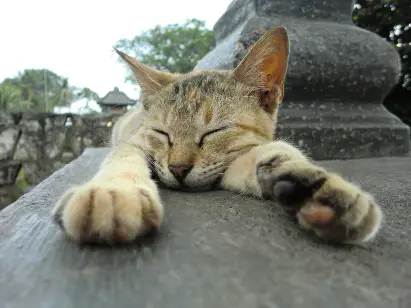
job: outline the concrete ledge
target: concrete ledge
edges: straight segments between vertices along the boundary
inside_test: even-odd
[[[86,181],[96,170],[107,149],[89,149],[79,158],[60,170],[0,213],[0,300],[3,308],[26,307],[76,307],[171,307],[234,307],[238,308],[267,307],[411,307],[410,280],[411,232],[410,228],[411,206],[411,158],[390,158],[321,162],[326,166],[345,175],[376,195],[386,214],[383,230],[374,243],[363,247],[350,248],[329,246],[317,241],[302,231],[276,205],[221,191],[196,194],[162,191],[163,199],[166,206],[166,222],[160,234],[130,246],[119,247],[79,246],[67,240],[50,219],[50,210],[57,199],[69,186]]]

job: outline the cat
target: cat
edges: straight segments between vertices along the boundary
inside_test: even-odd
[[[304,153],[292,145],[274,138],[278,109],[284,94],[284,82],[287,70],[289,54],[289,41],[286,29],[281,26],[276,26],[264,34],[252,47],[236,68],[232,70],[195,71],[187,74],[172,74],[152,69],[120,51],[115,50],[131,69],[141,88],[142,106],[123,115],[115,125],[112,132],[113,150],[103,161],[98,172],[89,182],[68,190],[55,205],[52,215],[54,220],[71,239],[78,242],[111,244],[131,242],[147,232],[161,228],[164,212],[163,206],[154,177],[169,188],[190,191],[208,190],[217,187],[251,196],[275,201],[296,218],[300,226],[327,242],[354,244],[365,242],[374,238],[380,228],[383,217],[381,209],[371,195],[338,175],[328,171],[312,162]]]

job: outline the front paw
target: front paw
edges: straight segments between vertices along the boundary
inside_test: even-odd
[[[382,212],[372,197],[354,185],[346,181],[337,175],[328,173],[323,169],[304,161],[287,161],[274,168],[270,168],[268,163],[260,164],[257,170],[257,176],[262,192],[263,197],[277,201],[284,206],[286,210],[295,214],[301,226],[306,229],[312,230],[321,238],[332,242],[347,243],[364,242],[373,238],[379,229],[382,219]]]
[[[53,211],[53,219],[69,237],[78,242],[97,243],[108,243],[129,242],[150,230],[159,228],[163,217],[163,208],[157,191],[152,182],[147,185],[137,185],[129,181],[117,182],[93,182],[77,187],[70,190],[65,193],[56,205]]]
[[[298,211],[306,199],[312,196],[317,189],[323,185],[327,177],[326,173],[322,168],[316,167],[310,164],[305,160],[279,161],[279,157],[257,165],[257,177],[261,190],[263,198],[278,201],[290,211]]]

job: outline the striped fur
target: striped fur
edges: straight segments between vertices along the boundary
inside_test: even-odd
[[[287,143],[274,139],[278,107],[282,100],[288,59],[288,40],[285,28],[277,27],[265,34],[234,71],[201,71],[183,75],[158,72],[119,52],[120,56],[129,64],[142,89],[142,106],[124,115],[115,125],[112,136],[113,150],[103,163],[99,171],[90,182],[70,190],[60,199],[53,212],[54,219],[68,236],[77,241],[110,243],[132,241],[148,230],[160,227],[163,217],[163,207],[153,176],[169,187],[182,190],[208,190],[216,186],[260,198],[274,200],[296,217],[301,227],[312,232],[324,240],[343,243],[357,243],[372,239],[379,229],[383,214],[375,201],[369,194],[337,175],[315,165],[301,151]]]

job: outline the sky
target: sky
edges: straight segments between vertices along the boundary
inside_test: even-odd
[[[231,0],[125,0],[108,1],[84,0],[59,1],[51,0],[14,0],[1,3],[2,16],[0,20],[0,82],[5,78],[14,76],[20,71],[27,69],[38,69],[47,68],[62,76],[69,78],[69,83],[79,87],[86,86],[98,93],[100,97],[112,90],[116,86],[132,98],[138,98],[138,87],[124,82],[126,66],[118,62],[112,48],[119,39],[130,38],[158,24],[165,25],[172,23],[182,23],[189,18],[196,18],[206,21],[207,27],[211,29],[225,11]]]

